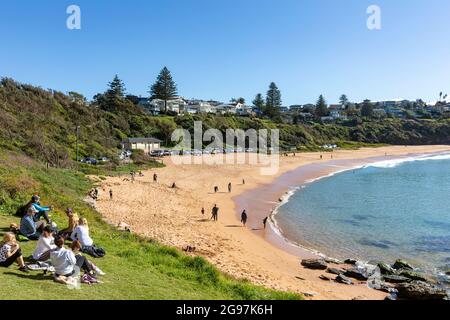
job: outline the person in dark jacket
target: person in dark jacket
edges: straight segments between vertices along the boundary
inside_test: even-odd
[[[246,210],[244,210],[241,215],[241,223],[243,224],[244,228],[247,222],[248,216],[246,212]]]

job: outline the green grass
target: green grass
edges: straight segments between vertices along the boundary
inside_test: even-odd
[[[16,155],[12,157],[3,157],[0,161],[0,235],[6,231],[10,223],[20,221],[13,215],[17,206],[27,201],[32,192],[39,192],[42,197],[42,203],[55,205],[52,218],[59,226],[64,227],[66,223],[63,212],[68,207],[72,207],[79,215],[87,218],[91,226],[91,233],[97,244],[106,249],[107,254],[104,258],[93,261],[108,274],[102,278],[104,284],[91,286],[83,285],[81,290],[70,290],[66,286],[52,282],[51,276],[36,272],[25,274],[18,271],[16,265],[9,268],[0,268],[0,299],[176,299],[242,299],[247,300],[258,299],[301,299],[295,294],[275,291],[261,287],[255,286],[244,280],[237,280],[220,272],[203,258],[188,257],[179,251],[129,233],[119,231],[103,222],[98,214],[83,202],[83,198],[91,184],[81,173],[69,170],[55,169],[48,169],[26,158]],[[34,250],[35,242],[20,243],[25,256],[30,256]]]

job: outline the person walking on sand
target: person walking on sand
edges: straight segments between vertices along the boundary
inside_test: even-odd
[[[320,160],[324,159],[323,158],[323,155],[320,155]]]
[[[201,213],[203,217],[205,213],[205,211],[204,206],[203,208],[202,206]]]
[[[219,190],[218,186],[215,186],[214,189],[214,193],[220,192],[219,191]]]
[[[231,181],[228,185],[228,190],[230,194],[232,191],[232,186]]]
[[[113,193],[112,189],[109,190],[110,200],[114,199],[113,198]]]
[[[153,182],[155,182],[156,183],[158,179],[158,175],[155,173],[154,172],[153,178]]]
[[[263,223],[264,229],[266,229],[266,225],[268,220],[268,217],[266,217],[263,219]]]
[[[245,185],[245,179],[242,179],[242,184]]]
[[[246,211],[247,210],[244,210],[241,215],[241,222],[245,228],[247,221],[248,217]]]
[[[212,215],[211,220],[216,221],[218,221],[218,215],[219,209],[216,204],[215,204],[213,208],[212,209]]]

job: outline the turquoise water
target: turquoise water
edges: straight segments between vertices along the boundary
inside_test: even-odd
[[[377,260],[392,262],[399,258],[405,259],[425,271],[435,273],[450,267],[450,154],[376,162],[361,169],[351,170],[304,185],[292,195],[288,202],[279,208],[276,221],[284,236],[290,240],[307,247],[313,248],[331,256],[342,259],[351,257],[366,261]]]

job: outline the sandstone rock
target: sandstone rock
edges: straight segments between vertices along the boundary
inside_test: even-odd
[[[327,268],[326,272],[328,273],[337,275],[345,273],[345,270],[343,269],[331,268]]]
[[[306,268],[316,270],[325,270],[327,269],[327,265],[325,261],[322,259],[307,259],[301,261],[301,265],[305,267]]]
[[[377,264],[378,269],[379,268],[382,275],[391,275],[395,274],[395,270],[392,267],[385,263],[381,262]]]
[[[336,279],[336,282],[341,283],[348,285],[353,285],[353,283],[350,279],[345,276],[341,274],[342,275],[338,275]]]
[[[406,269],[413,270],[414,268],[407,262],[403,260],[399,259],[394,263],[393,268],[397,270],[402,269]]]
[[[398,275],[408,278],[412,280],[421,281],[426,282],[430,280],[426,278],[426,277],[416,272],[412,271],[408,269],[402,269],[398,271]]]
[[[397,285],[398,295],[399,299],[424,300],[442,300],[447,298],[447,294],[445,290],[431,284],[421,281],[414,281],[410,283],[405,283]]]
[[[345,271],[344,275],[348,277],[356,279],[362,281],[366,281],[368,280],[368,276],[366,275],[364,271],[362,271],[357,268],[353,268]]]
[[[406,277],[397,275],[386,275],[382,277],[385,282],[392,283],[404,283],[411,282],[412,280]]]

